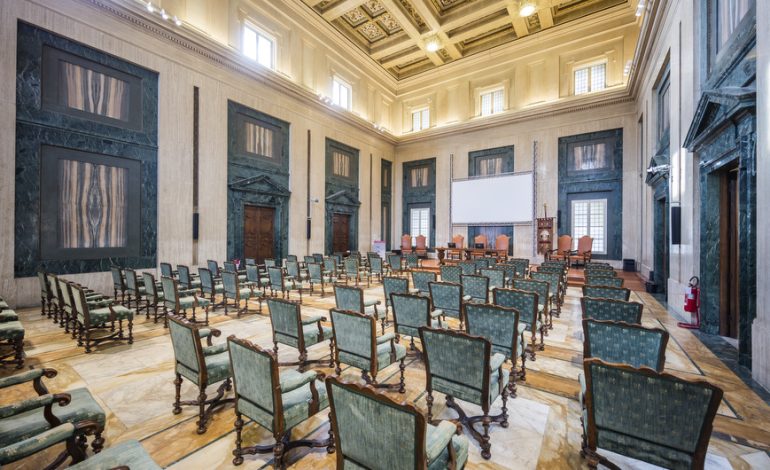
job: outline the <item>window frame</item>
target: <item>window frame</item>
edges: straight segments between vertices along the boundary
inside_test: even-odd
[[[593,61],[586,62],[573,66],[571,77],[571,87],[573,96],[580,96],[598,92],[608,89],[607,77],[608,61],[605,59]],[[593,89],[593,68],[599,66],[604,66],[604,86],[600,89]],[[577,93],[576,80],[576,74],[585,69],[587,73],[587,91],[581,93]]]
[[[495,86],[482,89],[478,94],[479,117],[487,117],[502,113],[506,111],[506,89],[504,85],[495,85]],[[499,92],[502,96],[501,100],[502,102],[500,110],[495,111],[495,94]],[[485,96],[490,96],[490,112],[485,114],[484,110],[483,101]]]
[[[332,104],[347,110],[350,111],[352,110],[352,93],[353,89],[351,83],[336,74],[332,76]],[[345,88],[347,91],[347,103],[343,105],[338,102],[338,99],[334,98],[338,88]]]
[[[241,30],[241,51],[244,56],[262,66],[272,70],[276,70],[277,56],[277,42],[275,36],[267,32],[261,27],[250,21],[244,21]],[[270,42],[271,46],[270,50],[271,54],[269,66],[261,62],[259,56],[259,42],[260,36]],[[245,32],[246,28],[252,31],[256,34],[255,55],[253,58],[246,54],[245,42]]]
[[[658,150],[668,147],[667,139],[670,133],[671,120],[670,67],[667,62],[664,66],[661,78],[655,88],[655,97],[656,135]],[[665,111],[667,111],[667,119],[663,120]],[[663,106],[664,96],[666,101],[666,107]],[[663,128],[663,122],[667,122],[667,126]]]
[[[604,248],[602,251],[595,250],[592,244],[592,254],[601,255],[608,255],[608,200],[605,198],[598,199],[575,199],[571,201],[570,210],[570,232],[572,235],[572,251],[577,250],[577,243],[582,235],[578,236],[575,229],[576,225],[575,208],[576,204],[588,204],[587,213],[586,235],[591,236],[595,244],[595,238],[592,234],[591,211],[591,206],[598,203],[602,205],[604,217],[602,225]]]
[[[412,123],[412,132],[417,132],[429,129],[431,127],[430,120],[430,106],[424,106],[411,111]],[[417,128],[415,128],[415,121],[414,119],[416,114],[419,114],[420,118],[419,117],[420,126]],[[427,123],[423,122],[427,119]]]
[[[431,221],[431,207],[428,205],[424,206],[417,206],[409,208],[409,217],[410,223],[409,232],[411,236],[412,242],[412,246],[415,247],[416,245],[416,237],[419,235],[424,235],[426,239],[426,249],[430,247]],[[425,220],[426,224],[426,233],[422,233],[419,229],[415,233],[414,228],[412,221],[414,220],[413,215],[415,211],[426,212],[427,216]],[[422,223],[422,217],[418,220]]]

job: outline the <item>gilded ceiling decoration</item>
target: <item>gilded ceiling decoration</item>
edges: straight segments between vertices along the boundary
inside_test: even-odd
[[[406,78],[519,39],[613,7],[630,5],[631,0],[533,0],[536,8],[534,13],[526,17],[519,15],[519,0],[300,0],[376,61],[397,79]]]

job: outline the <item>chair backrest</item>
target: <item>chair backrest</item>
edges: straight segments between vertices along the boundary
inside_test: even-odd
[[[247,281],[256,283],[261,286],[261,284],[258,265],[254,264],[246,264],[246,271]]]
[[[558,253],[562,254],[568,252],[572,249],[572,237],[569,235],[560,235],[557,240],[557,247]]]
[[[231,261],[227,261],[223,262],[223,268],[225,271],[236,272],[237,272],[237,268],[236,263],[235,263]]]
[[[237,274],[234,272],[225,270],[221,272],[222,284],[225,297],[232,299],[240,299],[239,293],[240,295],[239,280]]]
[[[343,262],[343,258],[344,258],[342,253],[336,252],[338,253],[334,253],[331,255],[330,256],[335,259],[337,265],[340,266],[341,266]]]
[[[665,330],[658,328],[647,328],[639,325],[622,322],[583,319],[584,350],[583,358],[595,357],[607,362],[626,364],[636,367],[647,367],[662,372],[665,364],[665,353],[669,335]]]
[[[259,410],[259,412],[247,412],[248,416],[256,421],[265,428],[274,432],[281,432],[284,424],[283,416],[280,412],[282,408],[278,362],[273,352],[263,349],[247,340],[239,339],[232,335],[227,338],[237,410]],[[245,400],[244,406],[241,405],[241,400]]]
[[[558,274],[563,275],[565,270],[562,264],[560,263],[556,265],[554,264],[547,264],[543,263],[542,265],[538,267],[537,272],[544,273],[554,273]]]
[[[119,266],[114,266],[113,264],[110,268],[114,288],[118,291],[122,291],[126,289],[125,281],[124,280],[122,270]]]
[[[359,272],[359,263],[357,258],[353,257],[349,257],[344,259],[344,267],[346,275],[350,277],[357,277]]]
[[[60,284],[59,289],[62,294],[62,297],[67,299],[65,302],[77,316],[84,325],[90,326],[90,309],[85,296],[84,288],[65,281],[65,286]]]
[[[517,277],[518,273],[517,266],[509,262],[497,264],[497,268],[503,270],[505,274],[506,279],[511,280]]]
[[[455,248],[459,249],[464,248],[464,236],[459,234],[457,234],[453,236],[452,241],[455,245]]]
[[[451,395],[462,400],[477,404],[488,410],[489,406],[490,366],[491,344],[487,339],[462,332],[453,330],[423,327],[419,330],[425,356],[426,380],[426,389]]]
[[[323,269],[321,264],[314,262],[310,262],[306,264],[310,280],[310,281],[316,283],[320,283],[324,282],[323,275]]]
[[[254,258],[245,258],[245,265],[256,265],[256,259]]]
[[[466,331],[471,335],[483,337],[490,341],[493,352],[502,354],[515,363],[517,351],[520,355],[517,346],[520,340],[520,335],[518,331],[519,313],[516,309],[490,304],[474,304],[470,303],[465,306]]]
[[[495,268],[485,268],[480,270],[480,275],[485,276],[489,278],[489,288],[500,288],[505,287],[505,272],[503,269]]]
[[[173,270],[171,264],[166,262],[161,262],[160,265],[161,277],[165,276],[169,277],[173,277]]]
[[[346,381],[333,377],[328,377],[326,383],[331,411],[330,416],[331,426],[335,437],[337,468],[346,468],[354,465],[358,468],[382,468],[386,462],[388,468],[409,470],[426,469],[426,421],[421,411],[409,403],[399,403],[369,387]],[[376,452],[372,452],[372,443],[379,443],[376,447]]]
[[[376,370],[376,322],[374,317],[351,311],[338,309],[330,309],[330,313],[333,330],[335,349],[335,354],[340,355],[340,361],[345,362],[346,357],[353,356],[356,366],[363,365],[363,369]]]
[[[363,290],[357,287],[340,285],[335,285],[334,287],[336,306],[337,309],[360,313],[364,313],[364,309]]]
[[[486,249],[488,245],[488,238],[485,234],[481,234],[474,237],[474,248],[476,244],[483,244],[484,248]]]
[[[583,285],[583,297],[614,299],[617,300],[629,301],[631,291],[627,288],[619,288],[607,286],[597,286]]]
[[[474,300],[480,301],[484,303],[488,302],[489,288],[489,278],[485,276],[471,275],[461,275],[461,283],[463,287],[463,291],[466,296],[470,296]]]
[[[286,264],[286,270],[288,275],[294,277],[294,279],[299,280],[300,276],[299,263],[295,260],[291,260],[287,259]]]
[[[608,364],[599,359],[593,358],[584,360],[586,391],[587,440],[589,448],[596,449],[601,443],[601,448],[666,468],[703,468],[716,413],[723,396],[721,389],[705,381],[691,381],[647,368],[634,368],[628,365]]]
[[[592,250],[593,238],[587,235],[584,235],[578,239],[577,248],[577,255],[582,256]]]
[[[270,285],[271,289],[282,292],[284,289],[284,278],[283,269],[279,267],[273,266],[267,267]]]
[[[46,278],[47,276],[48,285],[51,290],[52,297],[52,301],[58,305],[60,305],[61,301],[61,295],[59,291],[58,282],[58,278],[55,274],[51,273],[47,273]]]
[[[463,307],[463,286],[459,283],[442,282],[432,282],[429,284],[431,299],[435,309],[441,309],[450,316],[456,318],[460,318]]]
[[[500,251],[505,250],[507,254],[509,247],[509,243],[510,237],[506,236],[508,235],[500,234],[502,235],[498,235],[495,239],[495,250],[496,250]]]
[[[368,260],[371,273],[376,274],[383,274],[383,260],[378,256],[369,256]]]
[[[51,298],[51,294],[50,290],[46,276],[46,273],[42,271],[38,271],[38,277],[41,295],[43,297],[49,299]]]
[[[641,320],[643,311],[643,304],[636,302],[627,302],[619,300],[591,298],[589,297],[581,297],[582,317],[585,319],[621,321],[634,324],[641,324]]]
[[[462,261],[456,265],[460,267],[462,275],[471,275],[476,274],[477,267],[475,261]]]
[[[419,258],[418,254],[414,253],[407,253],[405,256],[406,264],[408,268],[418,268],[419,266]]]
[[[298,258],[297,255],[288,254],[286,259],[288,260],[286,261],[297,262],[298,262]]]
[[[623,287],[624,281],[622,278],[615,277],[611,277],[597,276],[587,275],[585,279],[585,285],[598,286]]]
[[[324,258],[323,262],[324,266],[324,270],[328,271],[332,276],[336,274],[337,270],[337,264],[335,258],[331,257],[326,257],[328,258]]]
[[[516,289],[495,289],[493,292],[493,303],[502,307],[513,308],[519,312],[519,321],[525,325],[527,330],[533,332],[537,331],[538,305],[538,293]]]
[[[391,294],[391,303],[393,310],[394,321],[396,325],[394,330],[398,333],[414,336],[418,335],[417,329],[422,326],[430,326],[431,322],[430,313],[430,306],[431,302],[428,297],[409,294]]]
[[[139,284],[137,275],[135,270],[128,268],[127,267],[124,271],[125,278],[127,291],[132,295],[139,296],[140,294],[138,287]]]
[[[305,255],[303,258],[304,261],[306,265],[312,263],[316,263],[315,257],[311,255]]]
[[[383,284],[384,294],[387,304],[390,305],[390,298],[391,294],[403,294],[408,293],[408,287],[409,283],[408,279],[400,277],[388,276],[383,277]]]
[[[411,251],[412,249],[412,239],[411,235],[407,234],[403,234],[401,238],[401,250],[404,251]]]
[[[73,309],[74,303],[72,297],[71,285],[70,282],[61,277],[57,279],[59,287],[59,291],[61,295],[62,307],[66,309]]]
[[[529,260],[521,258],[509,259],[509,263],[515,265],[519,277],[523,277],[527,275],[529,271]]]
[[[166,308],[170,308],[175,311],[177,309],[178,305],[179,296],[178,291],[178,281],[172,277],[166,276],[161,276],[161,283],[164,294],[164,304]]]
[[[266,258],[264,261],[264,264],[266,268],[275,267],[276,265],[275,259]]]
[[[145,289],[145,294],[149,301],[153,302],[153,304],[157,304],[157,302],[159,295],[154,275],[147,272],[142,273]]]
[[[545,281],[541,281],[533,279],[514,279],[513,284],[514,289],[516,289],[538,293],[538,300],[540,305],[545,305],[549,297],[549,283]]]
[[[201,289],[204,293],[213,294],[215,293],[214,284],[214,280],[213,275],[210,269],[208,268],[199,267],[198,270],[201,283]]]
[[[413,287],[421,292],[429,292],[429,282],[435,282],[437,278],[436,273],[432,271],[412,271],[412,281]]]
[[[418,250],[425,250],[426,248],[426,238],[424,235],[420,234],[415,239],[415,248]]]
[[[217,260],[207,260],[207,268],[209,269],[213,276],[217,277],[220,275],[220,271]]]
[[[548,291],[555,294],[559,292],[561,281],[562,281],[561,274],[559,273],[541,272],[537,271],[530,274],[532,280],[543,281],[548,283]]]
[[[392,270],[400,271],[402,267],[402,258],[400,255],[392,254],[387,256],[388,262]]]
[[[462,274],[462,270],[459,266],[453,265],[444,265],[440,267],[441,282],[445,282],[460,283],[460,275]]]
[[[169,315],[169,327],[177,369],[180,365],[192,372],[198,374],[200,382],[205,383],[207,375],[202,347],[198,331],[198,327],[181,318],[175,316]]]
[[[298,303],[288,300],[276,298],[268,298],[267,303],[269,310],[274,338],[277,333],[292,338],[299,345],[303,338],[302,331],[300,306]]]
[[[476,271],[480,271],[478,270],[483,269],[489,268],[490,264],[489,259],[487,258],[478,258],[472,261],[476,264]]]
[[[323,263],[324,258],[323,254],[319,253],[313,253],[313,255],[312,255],[316,263]]]
[[[179,283],[183,288],[188,289],[192,288],[192,280],[189,269],[186,265],[180,265],[177,265],[177,268],[179,276]]]
[[[591,269],[586,271],[586,276],[591,277],[608,277],[613,278],[618,277],[616,270],[604,269]]]

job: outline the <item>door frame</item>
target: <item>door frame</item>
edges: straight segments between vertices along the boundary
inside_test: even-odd
[[[246,229],[245,218],[247,205],[248,206],[265,209],[273,209],[273,248],[272,250],[273,254],[272,256],[275,260],[279,243],[277,242],[276,235],[280,232],[277,228],[278,222],[278,211],[276,207],[269,205],[264,205],[246,202],[244,201],[242,215],[243,213],[243,221],[242,225],[244,234],[242,240],[242,245],[243,257],[245,260],[245,233]]]

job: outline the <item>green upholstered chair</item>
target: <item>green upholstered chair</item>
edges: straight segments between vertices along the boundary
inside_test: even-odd
[[[589,276],[606,277],[618,277],[616,272],[614,268],[607,266],[592,266],[585,269],[585,274]]]
[[[187,290],[194,289],[199,289],[201,285],[200,280],[194,275],[190,272],[189,268],[185,265],[177,265],[178,273],[178,279],[180,287]]]
[[[333,285],[337,282],[337,278],[324,272],[322,264],[311,262],[306,264],[311,295],[312,295],[316,285],[320,286],[321,291],[320,295],[325,297],[325,289],[327,284]]]
[[[16,369],[22,369],[24,362],[24,355],[23,346],[25,330],[22,324],[18,320],[0,321],[0,364],[10,364],[15,365]]]
[[[174,278],[178,276],[178,271],[174,271],[171,264],[166,262],[161,262],[160,265],[160,269],[161,277],[165,276]]]
[[[351,311],[364,314],[372,317],[381,321],[382,334],[384,334],[387,318],[387,311],[380,315],[377,306],[382,303],[378,300],[364,300],[363,290],[357,287],[347,286],[338,284],[334,286],[335,301],[337,309]]]
[[[481,257],[483,258],[478,258],[472,261],[475,263],[476,267],[476,271],[478,272],[482,269],[486,269],[490,267],[490,263],[488,258],[485,258]]]
[[[175,359],[175,399],[173,407],[173,413],[178,414],[182,412],[181,406],[198,406],[197,434],[206,433],[208,420],[215,409],[234,400],[223,398],[226,393],[231,390],[231,374],[230,361],[227,349],[227,342],[212,346],[212,338],[220,336],[220,331],[212,328],[201,328],[185,319],[177,317],[169,317],[170,321],[169,325]],[[199,392],[195,400],[181,401],[181,389],[183,378],[188,380],[198,387]],[[222,382],[216,395],[209,400],[206,394],[206,387]],[[204,337],[207,342],[206,347],[200,342]]]
[[[428,422],[420,410],[408,403],[399,403],[367,386],[357,384],[329,376],[326,381],[331,411],[330,415],[331,427],[335,437],[337,469],[385,468],[399,469],[430,470],[461,469],[466,465],[468,453],[468,440],[460,434],[457,426],[449,421],[440,421],[434,424]]]
[[[464,314],[463,289],[462,284],[446,282],[431,282],[429,286],[430,297],[434,308],[442,312],[444,319],[448,316],[459,320],[460,324],[460,329],[463,330],[465,319]]]
[[[221,275],[218,281],[216,280],[212,271],[208,268],[199,267],[198,270],[199,278],[201,282],[201,294],[204,299],[208,294],[211,304],[211,308],[215,309],[226,304],[226,300],[224,297],[224,287],[221,281]],[[216,295],[223,295],[223,299],[219,302],[216,301]]]
[[[120,293],[120,299],[121,303],[125,301],[125,297],[127,289],[124,276],[123,271],[119,266],[114,266],[113,264],[110,268],[113,284],[114,293],[113,297],[117,299],[118,297],[118,293]]]
[[[410,337],[410,350],[415,351],[414,338],[419,336],[419,328],[422,326],[430,326],[438,328],[443,327],[440,318],[444,313],[440,310],[431,310],[431,301],[429,297],[411,294],[399,294],[395,293],[391,295],[391,303],[393,307],[393,312],[394,330],[396,334],[396,341],[399,342],[402,334]]]
[[[502,288],[506,287],[505,278],[505,271],[500,268],[482,268],[479,270],[479,274],[488,278],[489,280],[489,285],[488,289],[491,291],[497,288]]]
[[[503,428],[508,426],[507,404],[509,372],[502,367],[506,359],[503,354],[492,352],[490,341],[482,337],[472,336],[464,332],[452,330],[421,327],[420,333],[425,359],[426,368],[427,416],[429,423],[432,419],[433,395],[436,391],[445,394],[447,407],[458,413],[459,420],[479,443],[482,449],[481,455],[485,459],[491,459],[489,428],[491,423],[500,423]],[[480,406],[484,415],[468,417],[461,407],[455,402],[455,398]],[[489,412],[493,403],[502,395],[502,412],[495,416],[490,416]],[[473,426],[480,421],[484,431],[480,432]]]
[[[461,283],[463,287],[464,301],[474,303],[487,303],[489,295],[489,280],[486,276],[472,275],[463,275],[461,277]]]
[[[560,273],[544,272],[539,270],[531,273],[530,275],[532,280],[548,282],[548,292],[549,296],[548,303],[550,307],[548,312],[549,316],[555,315],[560,318],[562,300],[560,295],[561,289],[562,278]]]
[[[248,313],[249,300],[253,299],[257,299],[259,304],[259,312],[262,313],[262,292],[255,290],[253,284],[246,287],[242,287],[240,278],[237,273],[229,271],[222,271],[221,276],[223,288],[223,299],[225,314],[228,314],[229,301],[232,301],[235,308],[237,317],[244,313]]]
[[[476,263],[473,261],[462,261],[457,264],[461,270],[461,275],[475,275],[477,272],[476,267]]]
[[[190,321],[194,323],[201,323],[208,325],[208,315],[211,302],[207,299],[203,297],[198,297],[197,289],[184,289],[180,288],[179,281],[175,279],[163,276],[161,280],[164,296],[163,304],[165,313],[164,322],[164,327],[168,327],[168,321],[169,313],[186,318],[190,310]],[[198,309],[203,309],[204,313],[204,319],[202,322],[197,319]]]
[[[723,390],[703,380],[691,381],[644,367],[638,369],[628,365],[606,363],[596,358],[584,359],[586,386],[584,421],[585,444],[580,454],[586,458],[589,468],[595,469],[600,464],[610,468],[618,468],[597,452],[599,448],[662,467],[673,469],[703,469],[716,413],[723,396]]]
[[[18,321],[19,319],[18,314],[13,310],[9,308],[4,308],[0,308],[0,323],[4,322],[13,321]],[[4,302],[6,301],[1,301]]]
[[[47,277],[49,287],[51,291],[52,298],[51,299],[51,306],[49,312],[49,316],[55,324],[59,322],[59,318],[62,312],[62,303],[61,296],[59,292],[58,281],[58,276],[52,273],[47,273],[46,277]]]
[[[128,440],[107,449],[102,452],[67,468],[70,470],[98,470],[119,469],[142,470],[161,470],[161,467],[154,461],[143,447],[139,441],[133,440]]]
[[[209,259],[208,261],[207,259],[207,268],[211,273],[215,280],[219,280],[221,276],[221,271],[217,261]]]
[[[404,273],[403,262],[403,258],[399,255],[395,254],[387,255],[388,265],[391,274],[396,275],[401,275]]]
[[[225,261],[223,264],[223,268],[220,272],[220,278],[222,271],[228,271],[232,272],[237,273],[239,280],[242,284],[247,281],[247,276],[245,270],[239,270],[235,262],[229,261]]]
[[[313,253],[312,255],[316,263],[323,264],[324,257],[323,254],[319,253]]]
[[[544,326],[538,311],[538,294],[534,292],[514,289],[496,289],[493,295],[493,304],[503,307],[516,309],[519,313],[518,329],[531,361],[536,361],[536,350],[544,350]],[[522,362],[519,371],[519,378],[526,381],[526,354],[521,354]],[[536,336],[539,331],[540,335],[540,343],[537,342]],[[526,337],[529,331],[529,341]]]
[[[245,268],[246,274],[246,282],[261,289],[263,296],[265,296],[267,287],[269,287],[269,278],[266,273],[261,273],[258,266],[255,264],[246,264]]]
[[[404,256],[406,269],[409,270],[417,269],[421,267],[421,262],[418,253],[408,253]]]
[[[60,319],[60,325],[65,326],[65,333],[71,330],[73,339],[75,339],[78,331],[77,322],[77,310],[74,299],[75,294],[73,289],[80,287],[79,285],[68,281],[62,277],[58,277],[57,282],[59,287],[58,291],[60,295],[61,312]],[[90,308],[94,309],[106,307],[115,303],[113,299],[104,297],[87,289],[82,288],[85,294],[86,302]]]
[[[79,447],[85,450],[86,434],[94,436],[90,446],[95,453],[100,453],[104,443],[103,434],[106,422],[106,414],[86,387],[53,394],[50,393],[43,380],[56,377],[57,370],[49,368],[40,368],[26,371],[0,379],[0,390],[15,386],[28,387],[31,382],[30,398],[17,403],[0,406],[0,449],[28,440],[33,444],[34,438],[52,430],[63,424],[75,425],[77,428],[78,423],[89,423],[88,433],[84,427],[78,434]],[[66,396],[66,400],[61,401],[57,399]]]
[[[47,274],[43,271],[38,271],[38,277],[40,289],[41,307],[41,315],[51,317],[52,299],[53,296],[49,284]]]
[[[508,263],[516,266],[517,277],[525,277],[529,275],[530,268],[529,270],[530,263],[529,259],[523,258],[513,258],[509,260],[508,259]]]
[[[323,261],[323,266],[324,274],[335,278],[340,279],[344,273],[339,271],[337,263],[335,258],[331,257],[326,257]]]
[[[91,353],[91,347],[107,341],[125,341],[129,344],[133,344],[133,327],[134,311],[116,302],[102,307],[94,307],[87,300],[85,290],[81,287],[72,287],[72,293],[76,312],[72,313],[78,333],[78,346],[85,346],[85,353]],[[124,320],[127,324],[128,335],[124,334]]]
[[[262,453],[272,453],[274,457],[274,468],[285,468],[284,456],[286,452],[295,447],[325,447],[329,453],[334,452],[334,440],[330,429],[328,440],[290,440],[292,429],[328,406],[327,390],[323,387],[324,374],[315,371],[299,372],[292,370],[280,372],[276,354],[244,340],[231,336],[227,340],[235,390],[235,416],[236,446],[233,452],[233,464],[242,465],[244,455]],[[244,423],[243,415],[273,433],[275,444],[242,447]]]
[[[582,289],[584,297],[613,299],[625,301],[629,301],[631,291],[627,288],[619,288],[607,286],[592,286],[584,285]]]
[[[367,269],[361,266],[358,257],[351,256],[344,259],[343,263],[344,267],[345,281],[346,285],[350,281],[355,281],[357,287],[364,277],[367,281],[367,287],[370,287],[371,277]]]
[[[126,306],[131,309],[132,298],[135,304],[134,308],[139,315],[143,309],[149,318],[149,309],[145,297],[146,288],[143,283],[144,283],[143,278],[138,277],[135,270],[127,268],[123,271],[124,273],[126,284],[126,295],[127,293]]]
[[[285,263],[286,267],[286,280],[291,281],[295,283],[301,283],[307,279],[306,273],[303,273],[300,268],[299,262],[293,261],[287,259]]]
[[[622,278],[614,277],[596,276],[590,275],[586,275],[585,280],[585,285],[594,286],[608,286],[613,287],[622,288],[624,284],[624,280]]]
[[[391,294],[402,294],[409,293],[409,282],[407,278],[392,276],[387,276],[383,278],[383,286],[385,301],[385,308],[386,316],[390,305],[390,298]]]
[[[423,295],[427,296],[430,295],[429,284],[437,280],[437,276],[435,272],[431,271],[411,271],[413,289],[411,292],[419,295]]]
[[[157,324],[159,316],[163,317],[166,313],[165,308],[161,309],[164,299],[164,294],[162,289],[156,281],[154,276],[150,273],[144,272],[143,274],[145,289],[145,297],[148,304],[148,310],[153,309],[153,322]]]
[[[444,265],[440,267],[440,272],[441,282],[448,282],[453,283],[460,284],[460,275],[462,274],[462,270],[459,266],[455,265]]]
[[[271,290],[271,293],[274,297],[276,292],[280,293],[282,297],[288,299],[290,296],[291,292],[297,292],[299,295],[299,302],[302,303],[302,284],[298,285],[295,281],[286,279],[283,268],[273,266],[268,268],[269,285]]]
[[[303,258],[305,266],[306,268],[307,266],[307,265],[312,263],[316,263],[315,257],[311,255],[305,255]]]
[[[567,274],[562,266],[552,265],[541,265],[536,272],[543,274],[554,274],[558,275],[559,283],[559,289],[555,291],[558,296],[560,303],[563,303],[564,296],[566,295],[566,284]],[[554,261],[549,261],[549,263],[554,263]]]
[[[299,352],[299,362],[281,363],[280,366],[299,366],[300,370],[304,369],[308,364],[325,362],[320,359],[312,360],[307,359],[307,348],[328,340],[331,354],[328,367],[333,367],[333,336],[331,328],[320,324],[328,320],[323,316],[314,316],[307,318],[302,318],[300,304],[294,301],[270,298],[267,302],[270,314],[273,335],[274,351],[277,357],[279,343],[296,348]]]
[[[362,370],[362,379],[368,384],[380,388],[398,389],[399,393],[405,393],[404,360],[406,356],[406,348],[395,341],[396,336],[393,332],[379,336],[376,335],[376,323],[374,317],[356,312],[336,309],[331,309],[330,314],[332,321],[335,349],[335,371],[338,376],[342,373],[341,366],[342,362]],[[377,373],[396,362],[399,362],[400,376],[400,382],[396,384],[382,384],[377,382]]]
[[[538,293],[538,314],[543,323],[543,330],[545,335],[548,336],[548,329],[552,329],[552,319],[550,303],[550,287],[549,282],[532,279],[514,279],[513,288],[515,289]]]
[[[510,287],[512,284],[514,278],[519,277],[519,273],[516,265],[512,264],[509,261],[504,263],[497,264],[497,268],[503,270],[505,274],[505,287]]]
[[[485,338],[491,343],[492,353],[499,353],[504,355],[506,359],[510,361],[512,366],[508,382],[509,393],[513,397],[517,396],[515,378],[518,374],[515,372],[517,359],[521,358],[523,365],[526,357],[526,343],[519,329],[519,313],[516,309],[490,304],[468,304],[465,311],[466,319],[466,332],[471,335]]]
[[[379,281],[381,282],[386,273],[385,270],[384,263],[381,257],[377,256],[370,256],[367,258],[369,267],[369,276],[376,276]]]
[[[50,429],[32,437],[5,445],[0,445],[0,466],[11,464],[39,452],[60,444],[64,444],[65,449],[53,462],[44,468],[48,470],[57,468],[68,459],[73,463],[82,462],[86,456],[85,451],[79,444],[78,440],[90,431],[91,423],[87,422],[80,422],[75,424],[68,423],[60,424]],[[37,400],[24,402],[18,405],[30,408],[36,406],[42,409],[49,409],[53,403],[66,405],[69,398],[67,394],[61,394],[41,398]]]
[[[641,324],[641,320],[643,311],[643,304],[636,302],[627,302],[618,300],[583,297],[581,299],[582,315],[584,319],[619,321],[635,324]]]

